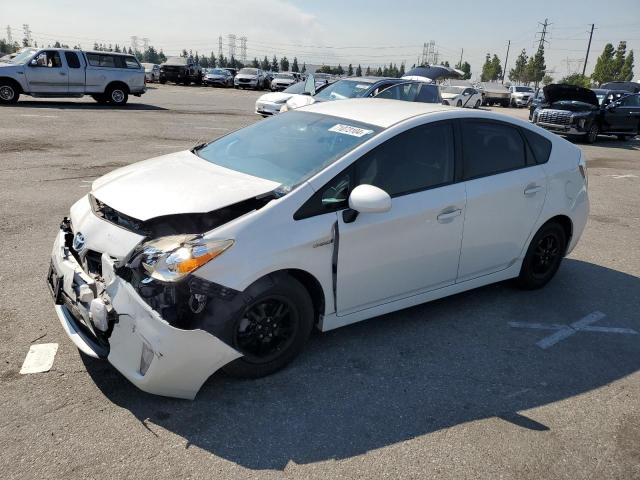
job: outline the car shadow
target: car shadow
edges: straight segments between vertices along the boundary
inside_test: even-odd
[[[553,423],[542,424],[523,411],[575,396],[606,385],[640,369],[640,346],[635,335],[580,332],[545,351],[534,344],[550,332],[509,327],[509,321],[530,322],[571,323],[598,309],[607,315],[598,324],[640,329],[636,313],[640,306],[640,278],[581,261],[566,259],[554,280],[545,289],[523,292],[506,283],[489,286],[312,337],[305,352],[289,367],[267,378],[249,381],[213,374],[193,402],[153,396],[138,390],[107,363],[83,357],[88,372],[107,399],[128,410],[148,429],[163,428],[186,439],[186,447],[195,446],[251,469],[283,469],[289,461],[301,464],[350,457],[467,422],[494,416],[540,436],[555,428]]]
[[[55,109],[74,110],[122,110],[145,111],[150,111],[169,110],[163,107],[141,103],[128,103],[123,106],[101,105],[97,103],[65,101],[49,101],[27,100],[22,100],[15,106],[21,108]]]
[[[640,150],[640,136],[635,136],[625,141],[621,141],[614,136],[599,135],[597,141],[590,145],[594,147],[611,148],[621,149],[628,150],[636,151]]]

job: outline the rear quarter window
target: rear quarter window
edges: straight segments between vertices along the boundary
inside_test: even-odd
[[[549,159],[552,147],[552,142],[540,135],[527,129],[522,128],[522,131],[533,154],[536,163],[541,164],[546,163]]]
[[[110,55],[102,54],[94,54],[90,53],[86,55],[89,65],[96,67],[112,68],[116,67],[114,56]]]

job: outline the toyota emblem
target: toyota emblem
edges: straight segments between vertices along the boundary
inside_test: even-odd
[[[79,252],[84,249],[85,245],[85,239],[84,235],[80,232],[77,232],[74,237],[73,240],[73,248],[78,252]]]

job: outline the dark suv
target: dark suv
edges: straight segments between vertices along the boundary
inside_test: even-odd
[[[190,57],[169,57],[160,67],[160,71],[159,80],[161,84],[165,84],[168,81],[180,84],[188,85],[192,83],[199,85],[203,82],[202,68]]]
[[[596,93],[592,90],[576,86],[563,84],[552,84],[543,88],[544,99],[534,111],[532,117],[532,122],[546,129],[562,135],[583,137],[589,144],[595,142],[599,134],[615,135],[621,140],[632,138],[640,132],[640,94],[631,94],[624,96],[605,105],[601,105]]]

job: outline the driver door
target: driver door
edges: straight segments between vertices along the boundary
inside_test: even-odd
[[[46,50],[40,52],[30,61],[25,70],[25,73],[31,93],[52,94],[68,94],[68,68],[64,59],[60,51],[52,50]]]
[[[416,127],[394,137],[363,156],[345,173],[347,177],[340,180],[350,183],[351,190],[361,184],[373,185],[383,189],[392,197],[392,208],[386,213],[359,213],[355,219],[343,211],[338,214],[337,315],[341,316],[427,291],[453,284],[456,278],[460,253],[466,196],[463,184],[454,182],[454,147],[452,125],[448,122],[437,122]],[[338,195],[337,201],[345,199],[347,195]]]

